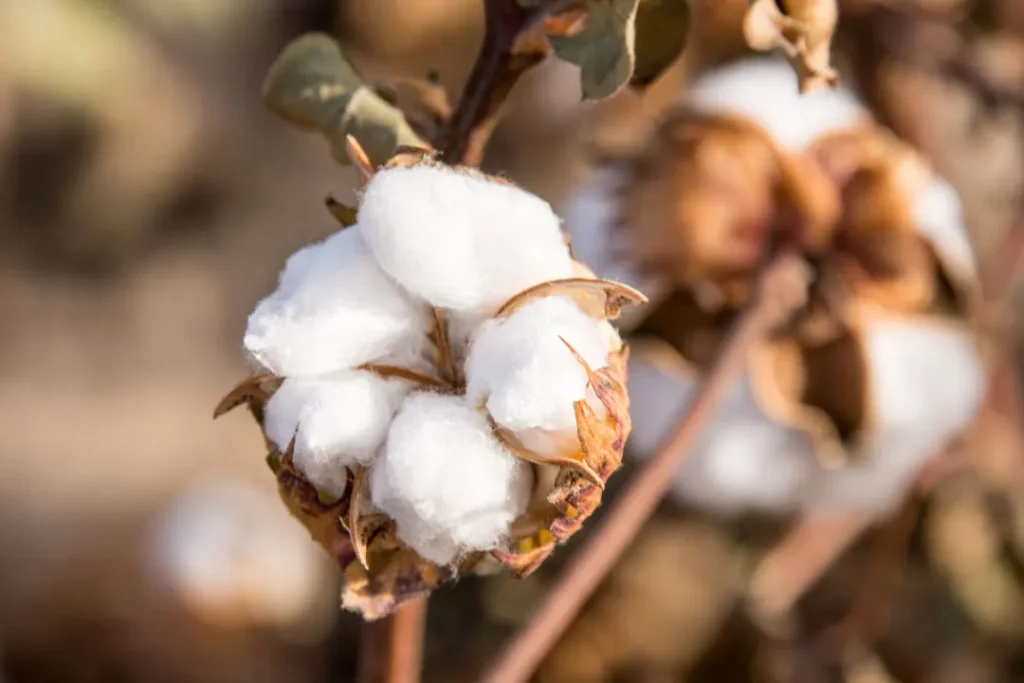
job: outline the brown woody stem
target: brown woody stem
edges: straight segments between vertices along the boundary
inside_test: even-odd
[[[772,262],[761,278],[758,298],[749,310],[740,318],[707,374],[696,397],[668,440],[616,501],[594,537],[573,559],[562,579],[548,595],[530,622],[482,679],[486,683],[521,683],[528,680],[544,657],[633,540],[668,490],[675,472],[693,446],[702,428],[712,415],[717,404],[744,366],[749,350],[780,318],[779,303],[772,294],[790,278],[799,261],[791,252],[784,252]]]
[[[487,123],[499,104],[496,99],[504,99],[521,72],[512,67],[516,41],[524,33],[546,17],[569,3],[564,0],[544,0],[531,7],[523,7],[515,0],[484,0],[485,32],[481,48],[454,113],[447,123],[438,142],[442,160],[450,164],[479,165],[493,125]]]
[[[427,608],[427,598],[423,597],[406,602],[391,616],[364,624],[361,640],[358,683],[416,683],[421,679],[423,638]]]

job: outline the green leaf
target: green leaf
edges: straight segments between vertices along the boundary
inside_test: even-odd
[[[628,83],[633,73],[636,59],[634,51],[635,28],[638,0],[586,0],[587,15],[585,28],[577,34],[568,36],[547,36],[558,57],[581,67],[581,80],[584,99],[598,99],[612,95]]]
[[[635,21],[635,68],[629,83],[635,86],[646,86],[656,80],[678,57],[682,52],[686,42],[690,23],[690,8],[687,0],[640,0]]]
[[[366,152],[374,166],[379,166],[388,160],[400,145],[428,147],[427,143],[417,136],[399,110],[366,85],[344,57],[337,42],[326,34],[313,33],[302,36],[286,47],[271,68],[264,83],[263,96],[266,105],[275,115],[304,129],[318,131],[328,139],[334,159],[344,164],[352,163],[347,153],[346,136],[353,135]]]

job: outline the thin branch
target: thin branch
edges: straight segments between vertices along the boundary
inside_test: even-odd
[[[547,43],[541,38],[533,44],[517,47],[517,42],[523,35],[546,17],[558,12],[572,3],[566,0],[542,0],[531,7],[523,7],[515,0],[484,0],[485,34],[481,48],[455,111],[446,124],[437,145],[445,162],[452,164],[479,165],[486,145],[497,122],[496,114],[520,76],[543,59],[549,51]]]
[[[667,492],[675,472],[693,446],[702,428],[712,415],[717,404],[744,366],[750,348],[774,326],[787,307],[776,294],[790,282],[799,260],[794,254],[783,252],[771,263],[761,278],[758,299],[740,319],[707,374],[695,399],[664,446],[629,485],[626,491],[616,501],[594,537],[572,560],[568,569],[558,584],[546,598],[527,626],[482,679],[486,683],[518,683],[526,681],[635,537]]]
[[[417,683],[421,678],[423,638],[427,608],[427,598],[423,597],[405,603],[391,616],[364,624],[361,639],[359,683]]]

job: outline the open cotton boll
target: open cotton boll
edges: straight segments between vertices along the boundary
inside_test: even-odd
[[[426,343],[428,326],[426,307],[401,290],[377,265],[358,228],[353,226],[292,255],[280,276],[277,290],[260,302],[250,316],[243,344],[253,357],[274,374],[292,377],[314,376],[349,368],[390,356],[415,357]]]
[[[599,321],[586,314],[568,297],[555,296],[538,299],[525,305],[506,318],[487,320],[472,337],[466,366],[467,398],[471,405],[483,405],[497,424],[515,432],[534,430],[574,436],[576,432],[574,402],[586,398],[588,379],[587,372],[566,346],[563,339],[595,370],[606,366],[611,340]]]
[[[826,133],[852,128],[870,119],[868,112],[853,92],[842,86],[832,89],[821,89],[800,95],[796,74],[784,59],[755,57],[743,59],[709,71],[694,82],[686,92],[684,98],[689,104],[705,111],[743,116],[761,125],[783,149],[794,152],[800,151]]]
[[[961,202],[958,194],[950,182],[934,174],[932,179],[913,196],[912,203],[912,213],[914,224],[932,243],[940,255],[950,264],[965,274],[973,274],[975,270],[973,251],[968,235]]]
[[[810,445],[804,436],[771,420],[759,409],[745,375],[730,388],[674,478],[673,491],[677,499],[723,514],[732,514],[751,509],[778,512],[792,511],[800,506],[802,493],[817,466]],[[650,458],[671,434],[693,398],[698,384],[697,375],[665,370],[638,357],[630,364],[628,386],[631,403],[632,432],[627,447],[632,454],[645,459]]]
[[[372,465],[370,480],[371,499],[374,505],[395,520],[398,537],[422,556],[438,564],[448,564],[465,552],[490,550],[498,547],[506,537],[513,521],[525,510],[532,484],[531,468],[505,449],[492,434],[486,417],[468,406],[462,397],[429,393],[415,393],[408,397],[390,427],[383,453]]]
[[[885,511],[898,504],[920,466],[940,451],[948,441],[968,426],[982,401],[985,389],[985,374],[974,342],[966,329],[955,329],[940,322],[908,319],[878,313],[869,317],[864,330],[869,368],[870,405],[869,428],[859,449],[857,462],[844,469],[824,471],[809,492],[809,506],[826,509],[837,507]]]
[[[379,171],[369,183],[360,201],[359,221],[371,250],[385,271],[406,288],[436,306],[461,311],[491,312],[520,291],[545,281],[571,277],[572,263],[560,229],[559,220],[547,202],[518,188],[471,173],[441,166],[424,165]]]
[[[409,384],[401,380],[385,379],[370,372],[353,370],[341,372],[319,378],[287,378],[265,406],[264,428],[267,436],[284,453],[294,436],[295,441],[293,461],[297,469],[317,488],[338,498],[344,494],[347,483],[346,468],[369,464],[384,440],[391,420],[409,389]]]

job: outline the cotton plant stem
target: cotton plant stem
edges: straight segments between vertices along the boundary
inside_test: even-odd
[[[518,77],[529,67],[515,64],[515,50],[517,40],[546,17],[559,12],[572,2],[565,0],[542,0],[526,8],[516,0],[484,0],[485,34],[481,48],[455,110],[441,134],[438,144],[442,159],[449,164],[479,165],[495,123],[494,114],[501,102],[494,101],[507,96]]]
[[[428,602],[425,596],[405,603],[392,615],[363,625],[362,629],[358,682],[363,683],[416,683],[421,679],[423,638]]]
[[[614,503],[595,535],[573,558],[568,569],[523,630],[482,678],[483,683],[521,683],[527,681],[549,651],[636,536],[668,490],[675,472],[695,443],[701,429],[711,416],[717,404],[742,369],[750,349],[780,317],[780,301],[774,294],[788,281],[799,262],[796,256],[786,252],[775,259],[762,276],[757,300],[739,320],[707,374],[696,397],[665,444]]]

